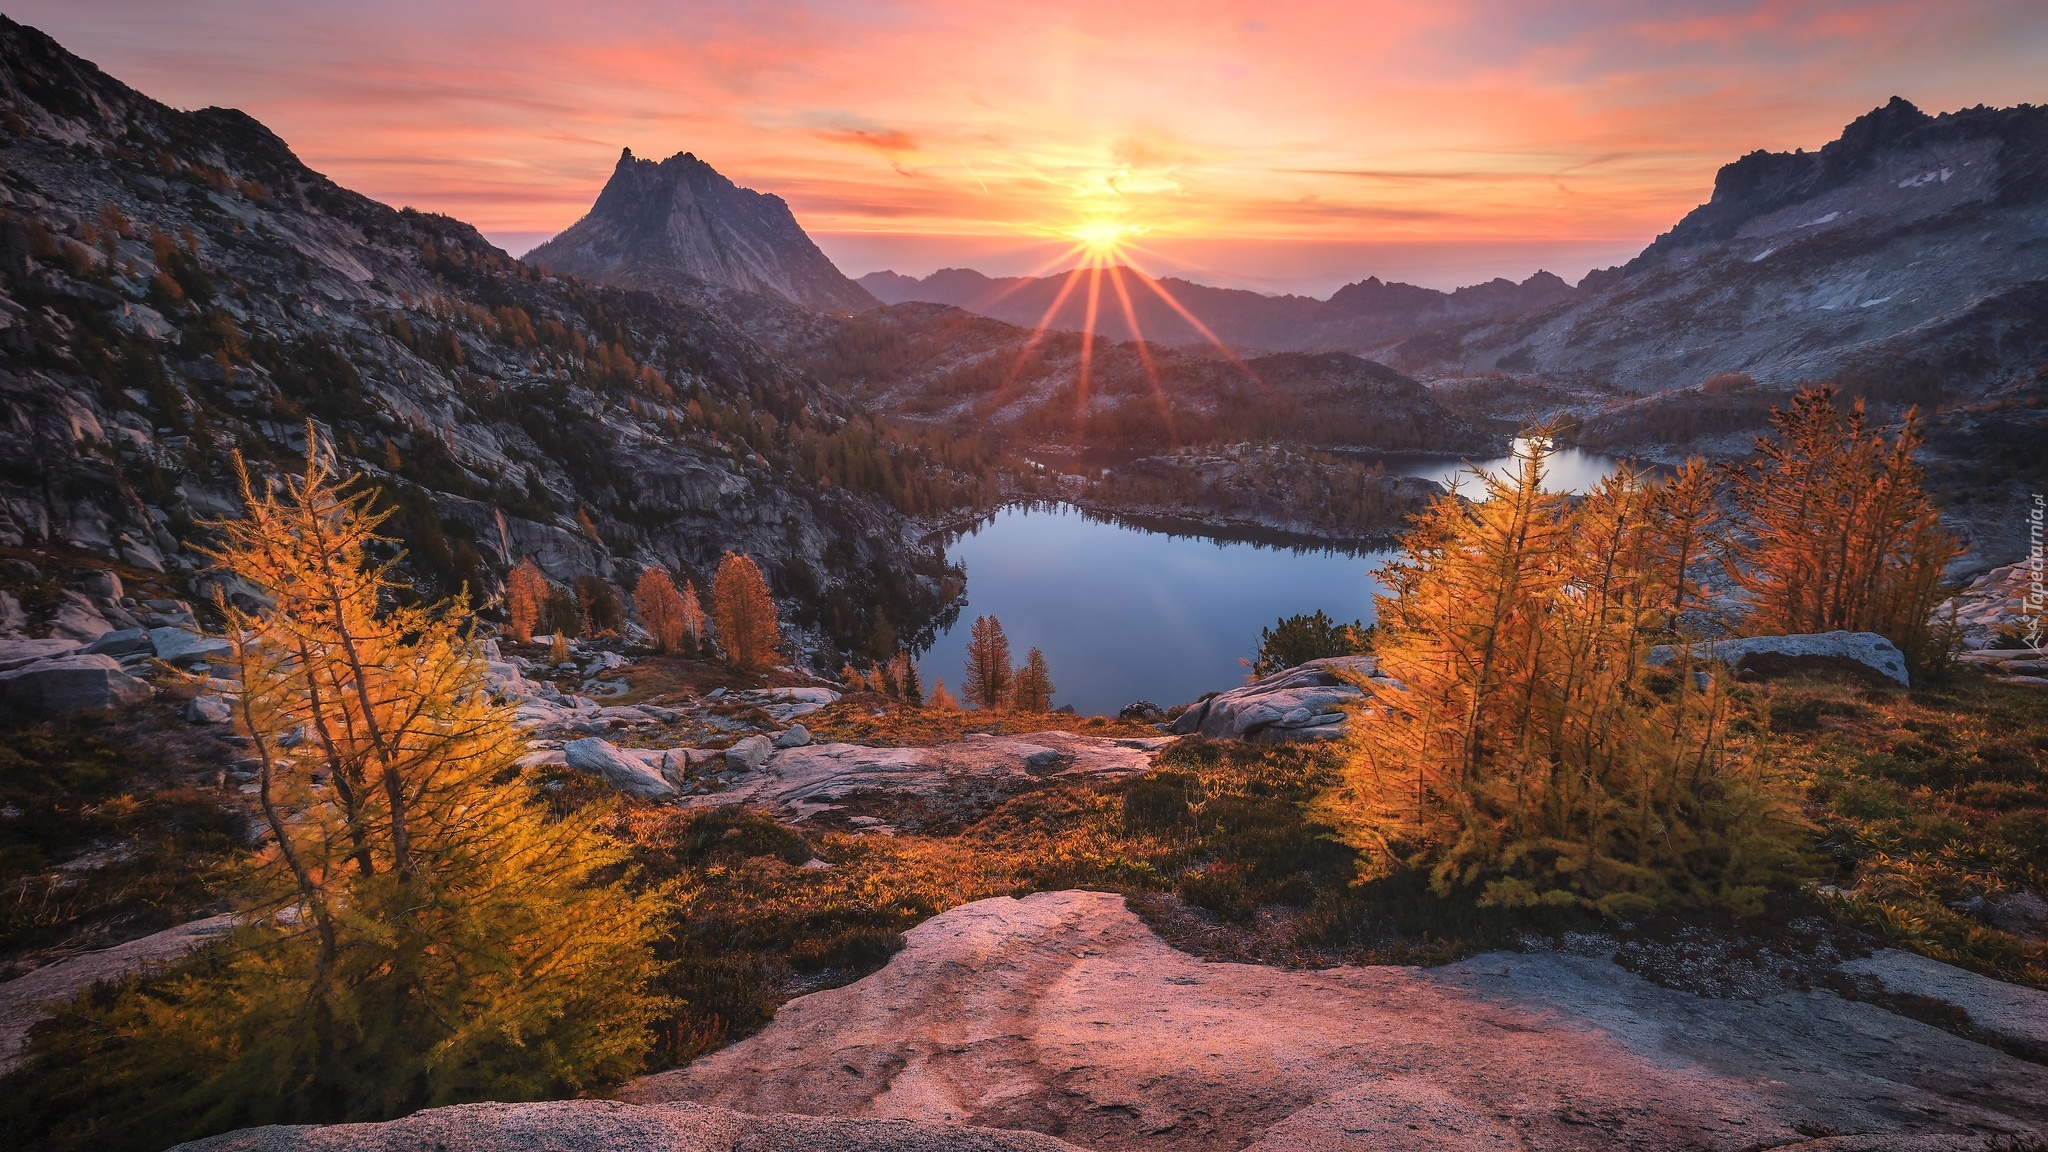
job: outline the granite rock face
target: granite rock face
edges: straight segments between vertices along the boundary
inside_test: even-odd
[[[1720,169],[1709,199],[1624,266],[1588,274],[1572,298],[1512,319],[1457,326],[1386,349],[1381,357],[1404,371],[1459,375],[1490,371],[1589,376],[1650,391],[1649,405],[1676,382],[1694,386],[1719,373],[1744,373],[1765,384],[1883,375],[1912,363],[1958,390],[1983,392],[2032,375],[2048,346],[2038,319],[2048,301],[2048,251],[2035,242],[2048,192],[2048,107],[1972,108],[1933,116],[1898,98],[1847,125],[1838,140],[1795,153],[1752,152]],[[1625,410],[1588,423],[1596,433]]]
[[[33,1024],[47,1014],[51,1007],[102,981],[116,981],[134,971],[173,962],[234,928],[236,921],[232,914],[203,918],[97,951],[74,955],[36,969],[25,975],[0,983],[0,1074],[8,1071],[19,1058]]]
[[[1876,633],[1837,631],[1825,633],[1733,638],[1695,645],[1690,649],[1694,658],[1724,662],[1737,670],[1771,674],[1807,666],[1821,667],[1853,664],[1906,687],[1910,681],[1903,654],[1888,639]],[[1665,645],[1652,648],[1645,661],[1650,667],[1665,667],[1677,661],[1678,648]]]
[[[947,567],[921,528],[886,500],[843,485],[814,483],[781,458],[804,436],[830,436],[856,414],[852,404],[747,332],[738,303],[709,290],[662,295],[568,282],[512,260],[463,222],[377,204],[310,169],[264,126],[232,109],[176,110],[132,90],[35,30],[0,18],[0,102],[12,122],[0,188],[0,458],[23,465],[0,479],[0,547],[66,546],[185,578],[203,565],[187,545],[188,524],[239,510],[234,480],[197,430],[268,444],[283,459],[305,451],[307,419],[343,473],[365,474],[404,499],[408,576],[423,586],[484,592],[496,572],[530,555],[558,583],[591,573],[627,585],[650,562],[703,577],[728,549],[751,554],[777,588],[840,589],[863,606],[881,601],[895,627],[915,631],[945,608]],[[53,619],[29,621],[0,606],[0,628],[47,627],[84,642],[116,629],[191,623],[190,619],[120,620],[101,592],[67,592]],[[84,371],[87,332],[162,386],[114,390]],[[228,374],[188,338],[201,327],[240,348]],[[745,434],[715,431],[704,418],[746,406]],[[252,607],[249,590],[207,574],[237,606]],[[795,629],[801,657],[827,638]],[[178,239],[176,255],[149,242],[154,233]]]
[[[1817,991],[1720,1000],[1656,986],[1600,955],[1489,953],[1438,968],[1344,967],[1313,972],[1200,960],[1168,947],[1112,893],[1057,892],[965,904],[917,926],[885,969],[849,986],[793,999],[763,1032],[678,1070],[641,1079],[623,1094],[636,1103],[687,1101],[755,1112],[952,1122],[1049,1132],[1084,1148],[1183,1152],[1521,1149],[1974,1148],[1989,1134],[2038,1134],[2048,1122],[2048,1085],[2038,1066],[1875,1006]],[[1835,1144],[1803,1133],[1858,1132],[1865,1143]]]
[[[1103,739],[1054,730],[1011,737],[970,734],[960,741],[929,747],[872,747],[843,743],[812,744],[775,750],[762,737],[751,737],[770,752],[747,776],[708,793],[683,797],[684,804],[702,807],[739,803],[765,807],[787,820],[803,820],[840,809],[845,804],[878,797],[891,804],[915,803],[942,806],[950,797],[998,795],[1057,779],[1116,778],[1149,770],[1155,754],[1172,741],[1165,738]]]
[[[147,683],[127,674],[113,657],[99,654],[72,654],[38,661],[0,674],[0,704],[19,714],[36,717],[55,717],[78,712],[120,708],[149,700],[154,692]]]
[[[244,1130],[177,1146],[180,1152],[575,1152],[1083,1152],[1072,1145],[1039,1133],[995,1131],[945,1123],[784,1115],[754,1116],[721,1108],[687,1104],[632,1105],[603,1099],[538,1103],[461,1105],[427,1110],[393,1122],[323,1126],[274,1126]]]
[[[676,788],[659,770],[601,738],[587,737],[563,745],[566,766],[573,770],[597,777],[624,794],[640,800],[663,800],[676,795]]]
[[[1339,739],[1347,732],[1348,709],[1364,700],[1365,692],[1344,677],[1379,679],[1376,660],[1368,655],[1315,660],[1199,701],[1177,717],[1168,730],[1176,734],[1199,734],[1208,737],[1246,739],[1269,743]]]

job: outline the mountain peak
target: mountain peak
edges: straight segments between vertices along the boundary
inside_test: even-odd
[[[628,287],[657,288],[679,276],[778,297],[823,311],[853,311],[874,307],[875,299],[844,276],[807,236],[782,198],[741,187],[687,151],[658,162],[637,157],[626,147],[589,212],[574,225],[527,255],[526,262],[561,272]]]
[[[2030,201],[2038,197],[2042,150],[2039,142],[2048,123],[2048,110],[2023,105],[2005,109],[1977,107],[1933,117],[1899,95],[1846,124],[1839,137],[1815,151],[1753,151],[1720,168],[1710,197],[1627,266],[1630,270],[1661,259],[1670,252],[1728,240],[1752,220],[1848,186],[1891,164],[1933,163],[1938,171],[1942,156],[1953,156],[1960,147],[1989,146],[1998,158],[1999,178],[1990,193],[2000,202]]]

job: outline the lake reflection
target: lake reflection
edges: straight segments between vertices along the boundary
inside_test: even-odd
[[[1110,712],[1141,698],[1166,706],[1244,682],[1239,658],[1255,654],[1260,630],[1284,615],[1321,609],[1341,620],[1371,619],[1377,583],[1367,573],[1388,555],[1293,550],[1159,533],[1089,519],[1069,508],[1008,508],[948,547],[949,558],[965,563],[968,600],[955,623],[919,661],[925,686],[940,677],[957,696],[961,683],[968,629],[976,615],[992,614],[1002,621],[1018,664],[1033,645],[1044,651],[1056,685],[1055,704],[1072,704],[1083,714]]]
[[[1515,455],[1470,461],[1440,456],[1404,454],[1377,454],[1372,457],[1382,463],[1389,474],[1430,478],[1450,488],[1455,482],[1460,493],[1469,499],[1482,499],[1483,487],[1475,474],[1475,468],[1504,480],[1511,479],[1517,466]],[[1614,473],[1624,462],[1614,457],[1570,447],[1551,450],[1546,456],[1543,490],[1555,493],[1588,491]],[[1519,439],[1514,442],[1514,451],[1521,451],[1527,442]]]

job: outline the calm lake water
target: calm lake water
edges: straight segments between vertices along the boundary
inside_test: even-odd
[[[1323,610],[1337,620],[1372,620],[1379,584],[1370,573],[1391,554],[1290,548],[1165,533],[1089,519],[1072,508],[1007,508],[947,546],[949,557],[965,564],[967,601],[956,621],[919,661],[927,690],[937,677],[958,695],[969,628],[976,615],[992,614],[1001,620],[1018,664],[1034,645],[1044,652],[1056,687],[1055,704],[1071,704],[1082,714],[1110,713],[1140,698],[1166,707],[1243,683],[1245,670],[1238,660],[1255,655],[1260,632],[1282,616]],[[1618,462],[1586,453],[1560,452],[1552,462],[1553,490],[1581,490],[1610,474]],[[1387,463],[1388,471],[1444,479],[1465,467],[1462,461],[1411,458]],[[1495,472],[1507,461],[1475,462]],[[1461,491],[1477,495],[1470,476]]]
[[[1474,471],[1482,470],[1502,479],[1510,479],[1517,464],[1513,455],[1469,462],[1438,456],[1399,454],[1374,454],[1371,458],[1381,462],[1388,473],[1433,479],[1448,487],[1455,484],[1462,495],[1474,500],[1482,497],[1483,489]],[[1615,472],[1622,462],[1616,458],[1574,448],[1562,448],[1550,452],[1545,461],[1544,490],[1550,492],[1585,492]],[[1514,447],[1519,451],[1526,442],[1517,439]]]

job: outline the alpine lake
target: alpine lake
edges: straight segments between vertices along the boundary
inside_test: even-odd
[[[1340,622],[1373,620],[1380,584],[1374,571],[1396,553],[1253,533],[1224,538],[1199,529],[1171,530],[1097,517],[1064,505],[1006,507],[947,539],[947,554],[967,569],[966,603],[918,663],[927,692],[939,678],[958,695],[970,625],[978,615],[1000,619],[1018,665],[1033,646],[1043,650],[1055,684],[1054,705],[1071,705],[1082,715],[1110,713],[1141,699],[1165,708],[1243,683],[1262,632],[1282,617],[1321,610]],[[1476,467],[1500,476],[1514,464],[1511,456],[1469,462],[1452,457],[1377,456],[1389,473],[1430,477],[1477,498]],[[1545,457],[1548,491],[1584,492],[1615,472],[1623,461],[1574,449],[1560,449]]]

